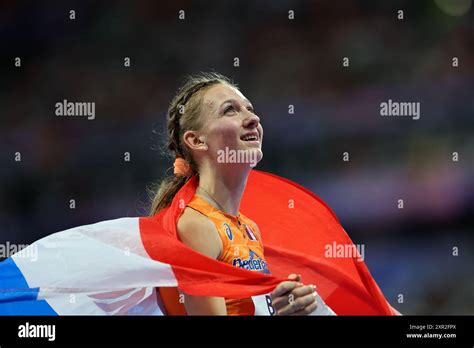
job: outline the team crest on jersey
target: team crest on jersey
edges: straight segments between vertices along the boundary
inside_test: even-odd
[[[245,224],[245,228],[247,235],[251,241],[256,241],[257,239],[251,229]]]
[[[245,259],[238,258],[234,258],[232,261],[232,265],[241,268],[249,270],[261,272],[267,274],[271,274],[267,266],[267,262],[262,259],[254,252],[250,249],[249,250],[249,258]]]
[[[226,234],[230,241],[231,239],[232,241],[233,237],[232,231],[230,227],[227,223],[225,223],[223,224],[223,225],[225,229]]]

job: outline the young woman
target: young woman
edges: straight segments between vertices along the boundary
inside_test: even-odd
[[[176,159],[174,163],[174,175],[164,180],[160,185],[152,204],[152,215],[169,205],[177,191],[196,173],[199,177],[199,185],[194,197],[185,209],[177,224],[178,235],[181,241],[198,252],[231,265],[270,274],[265,261],[263,244],[257,224],[239,212],[239,207],[252,166],[262,159],[263,127],[251,103],[229,79],[216,73],[203,73],[189,78],[171,102],[168,112],[168,149]],[[177,301],[179,295],[176,290],[160,289],[160,293],[168,314],[211,315],[254,315],[254,308],[251,299],[234,299],[214,297],[199,297],[183,294],[184,301]],[[299,275],[291,274],[288,279],[277,286],[272,293],[272,304],[277,315],[307,315],[316,309],[315,286],[302,284]],[[184,302],[184,310],[179,305]],[[227,158],[225,154],[234,154]]]

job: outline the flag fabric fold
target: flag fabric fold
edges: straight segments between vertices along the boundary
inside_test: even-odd
[[[240,211],[256,222],[260,229],[271,276],[242,269],[214,260],[191,249],[178,240],[176,228],[177,222],[186,205],[194,195],[198,184],[198,177],[191,178],[175,196],[171,205],[151,217],[123,218],[86,225],[55,233],[37,241],[18,253],[0,263],[0,315],[164,315],[156,287],[178,287],[189,295],[235,298],[253,297],[257,314],[272,314],[266,295],[291,273],[301,274],[304,283],[317,285],[319,309],[317,314],[332,314],[331,308],[337,315],[393,315],[392,310],[363,261],[356,257],[327,257],[327,248],[336,245],[354,245],[329,207],[311,192],[290,181],[271,174],[253,170],[249,176]],[[33,250],[36,258],[29,257]]]

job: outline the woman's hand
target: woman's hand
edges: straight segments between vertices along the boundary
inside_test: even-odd
[[[300,282],[302,276],[294,274],[290,274],[287,278],[290,280],[281,282],[274,290],[271,294],[272,300],[272,305],[275,310],[275,315],[308,315],[314,311],[317,307],[316,296],[316,285],[305,285]]]

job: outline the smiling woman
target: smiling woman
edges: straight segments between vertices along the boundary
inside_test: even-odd
[[[187,205],[177,223],[177,229],[180,240],[193,249],[205,255],[236,267],[269,274],[264,254],[264,249],[259,229],[256,223],[239,212],[240,205],[250,171],[262,158],[263,127],[250,102],[228,78],[215,73],[203,73],[189,78],[171,103],[168,112],[168,147],[175,159],[174,175],[164,180],[159,187],[152,204],[151,216],[170,205],[173,198],[182,186],[194,175],[198,175],[199,183],[195,195]],[[180,293],[178,288],[159,290],[167,314],[210,315],[253,315],[255,311],[251,298],[239,299],[212,297],[198,297]],[[298,275],[290,274],[288,280],[279,284],[272,293],[273,306],[277,315],[294,314],[306,315],[317,309],[315,285],[303,285]],[[243,161],[231,156],[222,156],[223,151],[228,154],[245,154]]]

